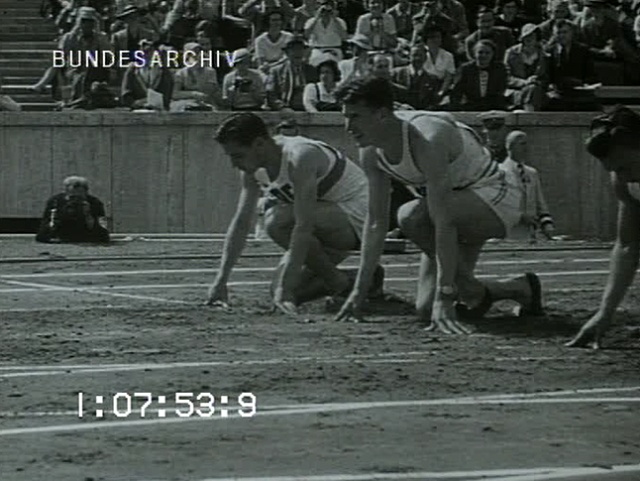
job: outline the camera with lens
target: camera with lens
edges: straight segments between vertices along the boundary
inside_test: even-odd
[[[252,81],[251,79],[245,78],[238,78],[235,82],[235,86],[236,90],[237,90],[244,93],[249,93],[251,89]]]

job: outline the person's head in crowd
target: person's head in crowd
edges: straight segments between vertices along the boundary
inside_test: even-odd
[[[375,76],[387,79],[391,79],[391,62],[390,57],[384,54],[379,53],[374,55],[371,59],[371,74]]]
[[[427,48],[435,51],[441,48],[443,40],[444,32],[442,28],[436,24],[433,23],[428,25],[423,31],[423,36],[424,42]]]
[[[123,21],[119,20],[115,20],[110,26],[110,34],[113,35],[113,34],[122,30],[126,27],[126,25]]]
[[[372,15],[372,17],[377,18],[382,17],[383,11],[383,5],[382,0],[369,0],[368,3],[368,8]]]
[[[215,28],[211,21],[206,20],[202,20],[197,23],[194,30],[195,30],[196,37],[200,36],[202,37],[206,37],[210,39],[212,38],[215,31]]]
[[[122,12],[117,15],[116,14],[116,18],[124,22],[129,32],[134,35],[140,30],[141,26],[141,19],[140,10],[134,5],[127,5]]]
[[[201,46],[204,51],[211,51],[213,48],[211,38],[203,31],[196,31],[196,36],[195,41]]]
[[[63,188],[65,193],[68,198],[79,199],[84,199],[87,197],[89,190],[89,185],[88,181],[85,177],[75,176],[70,176],[64,179],[63,184]]]
[[[496,13],[500,15],[507,21],[513,21],[517,16],[519,12],[520,5],[518,0],[497,0],[496,5]]]
[[[286,44],[284,49],[285,53],[290,60],[294,65],[299,65],[305,62],[307,58],[308,51],[306,43],[304,37],[298,35],[294,35]]]
[[[588,10],[588,14],[590,15],[598,22],[602,21],[605,17],[609,6],[608,2],[605,0],[585,0],[584,5]]]
[[[281,122],[277,125],[275,129],[275,133],[279,135],[290,136],[298,136],[300,134],[298,125],[294,119],[288,119]]]
[[[477,18],[477,25],[478,31],[480,35],[485,35],[491,32],[495,24],[495,18],[493,10],[488,7],[483,5],[478,9]]]
[[[189,17],[193,17],[197,16],[198,12],[199,3],[198,0],[186,0],[184,4],[185,12],[185,16]]]
[[[241,48],[234,51],[232,55],[233,59],[233,69],[234,69],[241,73],[246,73],[250,69],[251,65],[251,54],[249,50],[245,48]]]
[[[203,62],[199,61],[200,54],[203,52],[203,47],[199,43],[195,42],[186,42],[183,48],[183,64],[189,68],[200,70],[204,67]]]
[[[538,28],[535,24],[529,23],[523,26],[521,32],[519,39],[522,44],[524,48],[528,50],[538,46],[540,39],[540,33]]]
[[[570,19],[571,15],[570,5],[568,0],[550,0],[547,6],[548,16],[554,20],[565,19]]]
[[[335,1],[331,0],[322,0],[318,2],[319,10],[321,17],[326,19],[330,18],[335,15],[336,5]]]
[[[332,90],[340,78],[340,73],[337,62],[334,58],[327,58],[319,63],[317,67],[319,81],[329,90]]]
[[[263,160],[266,152],[275,146],[265,123],[257,114],[244,112],[232,115],[223,121],[217,130],[215,135],[216,139],[230,159],[233,167],[249,174],[253,174],[258,169],[263,166]]]
[[[574,28],[572,23],[567,20],[563,19],[555,22],[553,30],[553,40],[562,46],[570,46],[573,40]]]
[[[391,82],[384,78],[372,76],[366,76],[349,81],[339,86],[335,94],[338,101],[343,103],[343,114],[345,118],[345,128],[352,136],[359,147],[377,145],[380,140],[388,137],[389,121],[396,118],[393,111],[394,105],[394,94]]]
[[[489,147],[493,149],[498,149],[505,146],[505,140],[508,133],[506,122],[509,112],[493,110],[491,111],[483,112],[478,117],[482,124],[482,133]]]
[[[354,34],[348,41],[351,47],[352,52],[354,57],[364,58],[368,57],[369,53],[372,49],[372,46],[368,37],[362,34]]]
[[[273,35],[279,35],[283,28],[284,22],[283,13],[279,10],[274,9],[269,11],[266,15],[266,22],[267,28],[269,33]]]
[[[99,28],[99,17],[97,12],[94,8],[88,7],[79,7],[76,19],[76,26],[79,30],[82,37],[89,38],[94,37]]]
[[[425,0],[423,3],[423,9],[428,13],[434,14],[438,12],[442,9],[442,5],[440,0]]]
[[[496,47],[494,43],[491,40],[483,39],[478,41],[475,45],[473,49],[474,59],[477,66],[481,69],[485,69],[489,67],[494,60]]]
[[[143,52],[146,59],[149,60],[156,48],[156,46],[153,41],[147,38],[142,38],[138,43],[139,49]]]
[[[598,116],[592,121],[590,135],[586,142],[587,151],[599,160],[605,169],[610,172],[615,172],[623,182],[635,182],[640,181],[640,115],[625,106],[617,105],[610,112]]]
[[[516,162],[521,163],[527,163],[528,149],[527,135],[524,131],[516,130],[509,133],[506,138],[505,145],[507,151],[510,158]]]
[[[423,70],[426,60],[426,50],[422,44],[418,44],[411,47],[410,54],[410,64],[416,72]]]

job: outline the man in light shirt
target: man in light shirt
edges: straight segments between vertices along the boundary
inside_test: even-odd
[[[309,60],[309,64],[315,67],[319,64],[320,59],[324,58],[323,54],[330,53],[338,60],[343,59],[342,44],[347,38],[347,27],[345,21],[337,16],[337,10],[334,0],[326,0],[319,3],[319,7],[314,17],[308,20],[304,26],[304,34],[311,49]]]
[[[358,19],[356,27],[356,34],[367,36],[372,45],[375,50],[392,50],[397,44],[397,32],[394,18],[391,14],[383,12],[383,7],[382,0],[369,0],[369,8],[370,12],[362,15]]]

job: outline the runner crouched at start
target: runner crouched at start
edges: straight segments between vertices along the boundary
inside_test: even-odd
[[[351,251],[359,248],[361,234],[367,212],[367,181],[362,169],[338,150],[326,143],[301,136],[270,136],[266,125],[260,117],[252,113],[239,113],[226,118],[217,131],[216,138],[235,167],[241,171],[242,187],[238,207],[227,232],[219,271],[209,291],[208,305],[224,304],[228,302],[227,282],[234,265],[241,254],[255,217],[258,201],[262,195],[267,196],[264,218],[266,231],[270,238],[286,251],[275,273],[272,285],[273,300],[276,307],[287,314],[296,314],[298,304],[328,295],[344,296],[352,289],[354,274],[337,268]],[[384,274],[382,267],[377,267],[371,295],[381,293]]]
[[[474,271],[482,247],[488,239],[505,237],[521,218],[522,193],[518,186],[510,183],[473,129],[457,121],[449,114],[417,111],[394,112],[392,86],[387,80],[378,78],[361,78],[345,84],[336,92],[343,105],[346,127],[360,147],[360,162],[368,178],[370,211],[364,231],[361,263],[354,289],[338,315],[338,319],[357,318],[384,244],[385,235],[387,231],[390,182],[394,179],[422,193],[422,197],[404,204],[398,211],[398,222],[403,233],[423,251],[418,282],[416,307],[421,318],[432,321],[429,330],[438,329],[447,333],[468,333],[468,329],[457,322],[457,314],[480,318],[497,300],[510,299],[522,304],[522,314],[538,314],[542,313],[540,281],[535,274],[528,273],[520,277],[500,282],[482,283],[475,277]]]

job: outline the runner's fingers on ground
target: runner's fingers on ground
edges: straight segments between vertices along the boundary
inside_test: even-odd
[[[296,307],[292,302],[288,301],[276,301],[274,305],[275,310],[283,313],[290,316],[295,316],[299,313]]]

